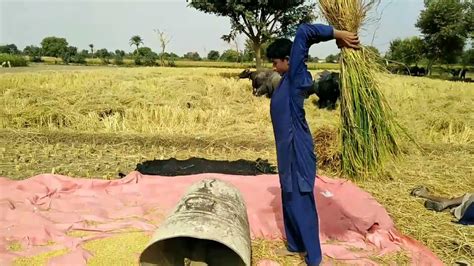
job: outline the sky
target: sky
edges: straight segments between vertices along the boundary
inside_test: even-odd
[[[154,30],[159,29],[170,35],[171,39],[167,51],[181,55],[191,51],[196,51],[202,56],[206,56],[210,50],[217,50],[221,52],[236,46],[222,41],[220,37],[230,32],[230,25],[229,18],[201,12],[187,6],[186,0],[127,0],[97,0],[93,1],[75,0],[0,0],[0,45],[14,43],[21,49],[28,45],[40,46],[41,40],[48,36],[65,37],[69,45],[76,46],[79,50],[88,49],[91,42],[97,50],[103,48],[110,50],[120,49],[129,52],[135,49],[129,45],[130,36],[139,35],[144,39],[144,45],[160,52],[160,45],[158,36]],[[419,31],[414,25],[423,7],[423,0],[382,0],[377,9],[373,11],[372,18],[379,18],[366,25],[359,35],[363,44],[376,46],[383,54],[388,48],[390,41],[394,39],[420,35]],[[310,55],[322,58],[338,52],[334,41],[313,45],[310,50]],[[240,35],[237,39],[241,50],[246,36]],[[314,23],[326,23],[319,19]]]

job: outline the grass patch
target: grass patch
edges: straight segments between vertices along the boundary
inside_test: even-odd
[[[28,66],[27,61],[23,56],[17,55],[8,54],[0,53],[0,65],[4,63],[5,61],[6,65],[4,66],[9,67],[8,62],[9,62],[11,67],[15,67]]]

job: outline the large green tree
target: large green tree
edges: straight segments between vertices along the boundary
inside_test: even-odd
[[[253,61],[256,57],[256,55],[253,46],[253,42],[249,39],[247,38],[246,42],[245,40],[244,57],[245,61]],[[260,51],[260,55],[262,60],[266,59],[266,50],[268,46],[273,40],[274,39],[270,39],[261,45]]]
[[[227,49],[229,50],[224,51],[221,56],[220,58],[222,61],[231,62],[238,62],[240,58],[241,57],[239,52],[235,50],[231,49]]]
[[[61,57],[64,63],[67,64],[68,64],[75,61],[74,59],[77,54],[77,47],[72,46],[68,46],[65,51],[61,54]]]
[[[334,55],[332,54],[328,55],[325,59],[325,62],[330,63],[337,63],[339,61],[340,57],[340,53]]]
[[[462,62],[463,66],[469,66],[474,67],[474,48],[472,48],[470,49],[465,51],[463,54],[461,62]]]
[[[198,52],[188,52],[182,56],[184,57],[182,58],[194,61],[200,61],[201,59],[201,58]]]
[[[251,40],[255,54],[257,69],[262,66],[261,46],[274,36],[284,37],[291,36],[295,31],[298,24],[305,22],[309,22],[315,19],[315,3],[302,0],[289,0],[285,1],[279,0],[190,0],[189,6],[201,11],[230,18],[231,25],[231,29],[229,34],[222,36],[225,41],[231,41],[239,34],[244,34]]]
[[[52,36],[51,37],[47,37],[43,39],[41,43],[43,54],[43,55],[48,56],[56,57],[60,57],[67,51],[68,47],[68,43],[65,38],[61,38]]]
[[[138,65],[154,66],[156,65],[156,61],[158,58],[158,54],[154,52],[151,48],[147,47],[140,47],[140,48],[136,50],[135,59],[135,64]]]
[[[429,60],[428,70],[430,70],[434,62],[439,61],[446,63],[454,63],[462,54],[467,38],[472,37],[474,25],[474,13],[472,0],[424,0],[425,9],[421,12],[416,25],[420,30],[424,37],[424,41],[426,46],[426,55]]]
[[[30,61],[35,62],[41,62],[41,58],[42,52],[41,48],[38,47],[33,45],[28,45],[30,46],[26,46],[23,51],[24,54],[30,57]]]
[[[109,59],[111,55],[109,51],[105,48],[101,48],[103,49],[98,49],[95,54],[96,54],[97,57],[101,59],[102,63],[107,64],[109,63]]]
[[[9,44],[5,45],[0,45],[0,53],[17,54],[20,52],[15,44]]]
[[[423,40],[418,37],[411,37],[403,39],[396,39],[390,42],[390,46],[388,52],[387,50],[386,58],[395,61],[403,63],[407,65],[418,64],[421,59],[423,59],[425,50],[426,49],[424,45]]]
[[[28,56],[41,56],[41,48],[38,47],[33,45],[29,45],[24,48],[23,53]]]
[[[214,61],[218,60],[220,56],[219,52],[215,50],[211,50],[208,54],[207,56],[208,60]]]

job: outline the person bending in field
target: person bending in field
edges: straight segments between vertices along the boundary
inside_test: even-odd
[[[411,191],[411,195],[414,196],[426,199],[424,205],[426,209],[431,210],[438,212],[441,212],[447,209],[450,209],[450,212],[458,219],[458,223],[465,225],[474,225],[474,192],[466,193],[461,196],[451,198],[447,198],[438,196],[431,194],[427,187],[423,186],[418,186]]]
[[[304,103],[306,93],[313,85],[313,79],[307,68],[306,63],[310,46],[316,43],[323,42],[335,39],[339,48],[359,48],[359,40],[357,35],[351,32],[336,30],[331,26],[320,24],[301,24],[297,30],[294,42],[287,39],[278,39],[269,45],[266,51],[267,56],[273,63],[273,69],[283,76],[278,86],[271,96],[270,111],[276,146],[278,170],[281,188],[284,224],[286,236],[288,243],[287,250],[280,251],[280,255],[296,254],[300,253],[305,254],[305,261],[307,265],[319,265],[322,260],[322,255],[319,237],[319,222],[313,193],[316,174],[316,160],[313,141],[305,116]]]

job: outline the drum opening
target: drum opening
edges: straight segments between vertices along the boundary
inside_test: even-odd
[[[140,265],[147,265],[172,266],[178,266],[182,265],[189,266],[219,266],[223,265],[230,266],[245,265],[242,259],[237,253],[227,246],[219,242],[211,240],[188,237],[176,237],[158,241],[148,247],[142,254],[140,258]]]

